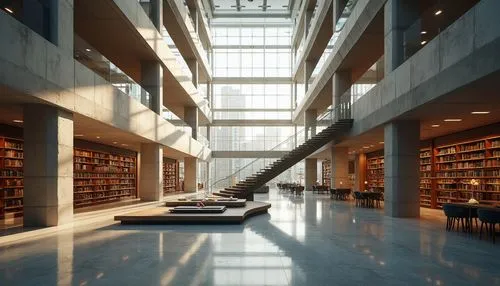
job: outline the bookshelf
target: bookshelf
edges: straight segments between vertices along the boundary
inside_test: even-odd
[[[136,196],[136,156],[130,156],[99,151],[75,148],[74,151],[74,207],[76,208],[111,202],[129,198]]]
[[[18,139],[4,137],[0,137],[0,219],[11,218],[18,216],[22,216],[23,212],[23,160],[24,156],[23,149],[23,141]]]
[[[178,169],[178,163],[174,161],[175,162],[168,162],[166,158],[164,158],[163,167],[163,175],[164,185],[163,183],[164,190],[163,188],[164,195],[175,192],[179,189],[179,185],[178,180],[179,176]]]
[[[425,207],[432,207],[432,149],[430,148],[420,149],[420,168],[419,166],[420,174],[420,206]]]
[[[384,157],[382,156],[377,156],[375,157],[367,158],[367,188],[370,189],[379,189],[384,188]]]
[[[435,148],[435,154],[436,160],[435,165],[436,173],[435,173],[437,197],[437,207],[441,208],[444,203],[466,202],[470,199],[473,198],[484,204],[496,203],[500,202],[500,137],[491,137],[477,140],[458,143],[453,145],[441,146]]]
[[[323,161],[322,162],[322,185],[330,187],[331,169],[331,163],[329,160],[325,160]]]

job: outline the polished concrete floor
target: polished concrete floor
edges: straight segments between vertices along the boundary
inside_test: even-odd
[[[327,196],[307,194],[305,198],[293,199],[272,190],[270,194],[257,195],[257,199],[270,201],[273,205],[268,214],[251,218],[242,225],[166,226],[127,226],[108,221],[81,229],[61,231],[50,237],[15,245],[0,247],[0,285],[315,285],[500,285],[500,243],[496,245],[461,233],[446,233],[440,212],[424,211],[422,219],[395,219],[384,217],[382,210],[357,208],[351,203],[331,201]]]

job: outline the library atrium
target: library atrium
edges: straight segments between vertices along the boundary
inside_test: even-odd
[[[498,0],[0,0],[0,285],[364,285],[500,285],[500,21]]]

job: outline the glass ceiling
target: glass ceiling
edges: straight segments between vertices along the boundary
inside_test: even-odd
[[[214,17],[228,16],[230,17],[247,15],[250,16],[273,16],[290,17],[290,9],[296,0],[208,0],[212,8]]]

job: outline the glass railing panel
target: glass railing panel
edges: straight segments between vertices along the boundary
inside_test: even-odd
[[[147,107],[151,108],[151,102],[149,93],[146,91],[130,77],[95,49],[78,36],[74,35],[74,58],[78,61],[110,83],[125,94],[137,100]]]
[[[189,79],[192,79],[192,73],[187,63],[184,59],[179,51],[176,46],[170,35],[166,29],[167,28],[163,27],[162,32],[163,38],[166,43],[173,54],[174,54],[176,61],[180,66],[184,74],[186,74]]]

